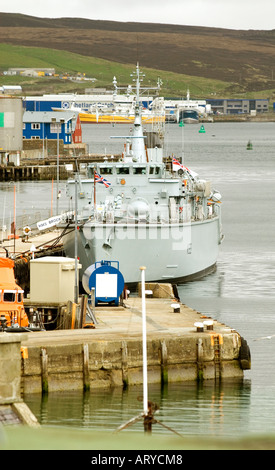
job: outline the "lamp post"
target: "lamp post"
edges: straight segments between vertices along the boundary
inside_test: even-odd
[[[57,126],[57,192],[56,209],[56,215],[59,215],[59,137],[60,127],[60,123],[58,123]]]
[[[75,236],[74,241],[75,247],[74,245],[75,253],[75,280],[74,297],[74,301],[77,305],[78,303],[79,292],[78,279],[78,255],[77,242],[78,222],[78,207],[77,203],[78,191],[77,173],[75,173]]]
[[[60,214],[59,213],[59,200],[60,196],[59,185],[59,142],[60,134],[62,131],[62,124],[66,123],[64,119],[59,119],[59,123],[56,118],[52,118],[52,123],[55,123],[56,127],[57,137],[57,178],[56,176],[57,183],[57,187],[56,185],[57,191],[56,210],[56,215]]]
[[[140,266],[141,276],[142,301],[142,323],[143,345],[143,411],[145,418],[148,414],[148,390],[147,367],[147,344],[146,321],[146,315],[145,292],[145,273],[146,267],[142,266],[141,268]]]

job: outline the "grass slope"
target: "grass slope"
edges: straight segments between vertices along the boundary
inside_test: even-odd
[[[4,428],[4,440],[0,441],[0,450],[89,450],[88,455],[73,454],[69,456],[70,465],[75,455],[78,466],[83,457],[89,459],[87,463],[91,464],[91,458],[103,450],[108,450],[113,452],[107,452],[102,455],[127,455],[131,459],[130,450],[160,451],[157,453],[162,455],[171,450],[175,450],[174,455],[181,454],[180,451],[195,450],[275,450],[275,440],[273,435],[249,436],[233,439],[224,439],[200,436],[196,438],[186,436],[180,437],[173,433],[159,434],[156,424],[151,435],[147,435],[142,432],[124,430],[120,433],[116,434],[102,431],[96,432],[85,429],[79,429],[64,427],[49,427],[47,426],[36,429],[29,428],[25,426],[12,426]],[[142,423],[138,423],[137,428],[142,431]],[[162,457],[160,464],[165,463]],[[154,451],[150,453],[154,456]],[[126,468],[128,468],[126,459]],[[121,451],[116,454],[116,451]]]
[[[0,70],[4,71],[11,67],[48,68],[55,68],[57,73],[64,73],[68,72],[72,74],[85,73],[87,77],[93,77],[97,79],[96,86],[103,87],[112,88],[112,80],[115,75],[119,86],[127,86],[130,82],[130,74],[134,69],[135,65],[121,64],[97,58],[84,56],[66,51],[35,47],[17,46],[2,43],[0,46]],[[221,81],[196,77],[160,70],[155,70],[141,67],[146,75],[145,81],[145,85],[155,86],[159,76],[162,80],[163,84],[161,94],[168,96],[186,96],[187,89],[190,89],[191,97],[202,97],[209,96],[214,93],[221,94],[225,94],[229,84]],[[42,90],[49,92],[75,91],[82,92],[86,87],[93,86],[91,82],[75,83],[58,79],[21,77],[15,76],[11,77],[3,75],[0,79],[0,84],[21,84],[23,91],[27,92],[31,90],[35,92]]]
[[[258,92],[275,88],[274,75],[272,65],[275,59],[275,30],[267,31],[248,31],[178,25],[120,22],[92,20],[80,18],[38,18],[25,15],[4,13],[0,13],[0,43],[11,44],[19,47],[24,46],[65,51],[90,58],[96,58],[118,63],[133,66],[138,59],[142,67],[147,69],[162,70],[162,79],[169,71],[183,76],[182,81],[187,76],[208,79],[212,80],[215,86],[217,81],[227,83],[227,91],[234,93]],[[196,79],[190,78],[189,82]]]

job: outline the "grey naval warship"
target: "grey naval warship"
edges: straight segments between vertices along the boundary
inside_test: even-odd
[[[120,161],[114,162],[90,163],[87,168],[87,174],[85,178],[77,176],[67,181],[67,195],[76,202],[77,221],[71,216],[62,226],[68,228],[64,232],[63,240],[66,256],[74,257],[76,252],[82,266],[80,276],[92,265],[102,260],[119,262],[119,268],[123,275],[127,286],[140,281],[140,266],[146,266],[146,281],[179,283],[202,276],[214,270],[222,237],[220,206],[221,195],[218,191],[212,190],[210,181],[203,180],[196,174],[183,165],[180,158],[163,158],[163,150],[160,145],[145,143],[146,137],[142,126],[140,102],[140,72],[138,64],[135,71],[136,96],[135,119],[132,134],[124,137],[126,141],[125,151]],[[77,225],[77,230],[72,230]]]

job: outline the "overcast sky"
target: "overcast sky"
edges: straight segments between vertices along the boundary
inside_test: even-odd
[[[34,16],[59,18],[60,17],[76,17],[105,20],[147,22],[217,27],[233,29],[264,29],[268,30],[275,29],[275,0],[138,0],[86,0],[48,0],[43,2],[39,0],[8,0],[0,9],[3,12],[20,13]]]

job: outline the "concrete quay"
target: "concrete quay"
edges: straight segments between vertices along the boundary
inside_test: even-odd
[[[54,391],[100,388],[119,386],[126,387],[132,385],[142,384],[143,379],[142,368],[142,309],[140,297],[130,297],[122,307],[104,306],[96,307],[95,314],[97,322],[94,329],[59,330],[24,333],[22,343],[21,387],[23,393],[46,393]],[[243,377],[243,370],[250,368],[249,349],[245,342],[235,330],[214,320],[214,322],[183,304],[176,304],[180,307],[175,309],[176,302],[170,298],[147,298],[146,304],[148,383],[159,383],[164,384],[170,382],[205,380],[209,379],[220,380]]]
[[[33,427],[39,427],[37,420],[28,407],[23,401],[21,397],[21,389],[20,385],[21,379],[21,354],[20,350],[22,338],[21,334],[12,334],[0,333],[0,355],[1,359],[0,364],[0,432],[3,425],[15,425],[22,424]]]
[[[3,235],[0,229],[0,236],[3,240],[0,244],[0,257],[6,257],[6,252],[15,259],[20,259],[24,255],[31,255],[33,245],[35,248],[35,256],[39,255],[44,250],[52,245],[61,235],[61,231],[55,227],[51,230],[38,232],[38,229],[33,230],[31,234],[27,237],[22,235],[22,230],[16,230],[19,235],[15,240],[12,237],[3,239]],[[59,244],[62,244],[61,240]]]

